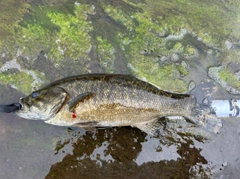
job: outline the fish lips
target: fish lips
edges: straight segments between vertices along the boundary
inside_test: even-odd
[[[29,109],[30,105],[25,101],[23,97],[21,97],[19,101],[19,110],[22,110],[23,111],[27,109],[25,108]]]

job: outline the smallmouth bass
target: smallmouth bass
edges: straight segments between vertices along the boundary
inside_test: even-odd
[[[154,135],[159,134],[159,129],[162,125],[160,118],[165,117],[180,116],[205,129],[217,134],[222,126],[221,120],[215,114],[203,112],[204,110],[196,104],[196,100],[194,96],[187,94],[176,94],[160,90],[157,87],[128,75],[102,74],[89,74],[70,77],[56,81],[32,93],[28,96],[20,99],[21,107],[13,113],[23,118],[34,120],[42,120],[46,123],[61,126],[78,126],[86,130],[94,131],[98,128],[121,126],[129,126],[136,127],[149,134]]]

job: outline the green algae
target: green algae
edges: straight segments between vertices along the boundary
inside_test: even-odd
[[[195,33],[206,42],[212,44],[216,44],[229,34],[235,18],[232,18],[234,14],[228,13],[224,4],[216,1],[203,3],[196,0],[192,1],[188,0],[163,1],[159,2],[158,1],[148,0],[144,3],[135,3],[127,0],[123,1],[130,6],[142,9],[142,12],[131,12],[120,6],[113,6],[104,1],[100,3],[104,8],[105,12],[120,24],[126,27],[127,33],[118,35],[122,42],[121,47],[132,41],[130,51],[137,52],[136,49],[143,49],[153,50],[157,53],[165,53],[168,51],[162,47],[164,43],[162,39],[157,37],[169,34],[176,34],[182,29],[186,29]],[[82,57],[86,57],[91,47],[91,37],[88,33],[93,29],[90,23],[87,19],[87,14],[94,14],[94,7],[89,4],[79,3],[71,4],[63,4],[58,6],[52,6],[30,7],[34,14],[29,13],[31,17],[26,17],[22,22],[24,25],[17,28],[18,41],[23,48],[22,51],[26,51],[31,54],[43,49],[47,51],[50,58],[61,59],[68,57],[75,59]],[[234,4],[226,8],[231,8],[237,4],[234,0]],[[67,9],[59,6],[68,5]],[[188,9],[194,9],[191,11]],[[142,37],[142,40],[138,39]]]
[[[144,63],[146,64],[141,63],[139,67],[138,65],[137,68],[134,68],[134,67],[130,65],[131,70],[132,68],[132,73],[139,78],[145,80],[162,89],[167,90],[173,92],[180,93],[184,93],[188,92],[188,87],[185,81],[184,81],[179,78],[180,74],[180,73],[177,66],[175,64],[171,64],[160,67],[157,65],[153,66],[152,64]],[[136,70],[138,69],[142,69],[144,68],[150,73],[143,72],[143,70]]]
[[[174,44],[176,45],[173,46],[173,50],[180,52],[183,52],[184,48],[182,44],[178,42]]]
[[[16,47],[21,51],[23,56],[34,59],[40,51],[44,51],[47,57],[50,61],[62,64],[63,68],[69,68],[68,63],[62,61],[88,59],[95,42],[97,47],[98,61],[105,71],[109,73],[114,73],[114,62],[118,53],[123,53],[127,63],[131,64],[134,69],[143,77],[148,78],[150,82],[168,88],[165,90],[175,90],[169,83],[177,83],[187,86],[179,77],[191,75],[187,69],[178,64],[174,64],[175,70],[165,71],[163,66],[159,65],[160,58],[164,56],[170,59],[175,55],[184,54],[184,57],[198,55],[197,44],[192,44],[186,40],[182,40],[184,37],[183,29],[186,33],[193,34],[207,44],[215,46],[221,46],[229,36],[232,28],[236,27],[235,20],[239,18],[231,9],[236,10],[239,4],[236,0],[231,3],[222,3],[216,0],[209,2],[201,2],[197,0],[186,0],[160,1],[148,0],[139,2],[126,0],[119,2],[102,1],[96,2],[88,2],[80,0],[79,3],[70,0],[62,2],[57,5],[48,4],[41,6],[37,6],[33,5],[30,7],[22,1],[19,7],[18,20],[11,21],[11,30],[8,31],[13,35],[15,40],[12,47],[12,54],[16,54]],[[94,24],[101,22],[105,14],[112,19],[109,21],[103,21],[107,26],[95,28]],[[163,72],[167,73],[162,80],[154,80],[157,74],[160,77]],[[102,34],[112,34],[108,37],[99,35]],[[122,52],[116,52],[117,47],[121,48]],[[25,12],[25,16],[20,23],[19,21]],[[91,18],[97,14],[101,16],[96,18]],[[178,76],[173,80],[171,77]],[[121,30],[116,31],[119,26]],[[110,28],[117,25],[117,28]],[[25,7],[29,7],[27,12]]]
[[[226,68],[222,68],[219,72],[219,74],[218,74],[221,80],[222,79],[224,81],[230,86],[237,89],[238,90],[240,90],[240,82],[232,72]]]
[[[32,81],[33,83],[33,80],[31,76],[30,75],[23,72],[22,73],[10,74],[4,74],[4,73],[0,75],[0,79],[1,83],[5,83],[6,84],[11,85],[16,88],[17,88],[21,91],[28,92],[30,92],[32,88],[31,83]],[[26,83],[27,82],[29,83]]]
[[[184,52],[185,54],[189,56],[192,56],[197,54],[197,50],[193,47],[189,45],[187,45],[186,47],[185,45]]]
[[[235,9],[236,5],[240,3],[236,1],[234,5],[229,3],[229,7],[225,7],[227,5],[216,0],[209,2],[204,2],[196,0],[187,0],[181,1],[177,0],[169,2],[170,1],[158,1],[148,0],[143,6],[144,11],[148,11],[151,15],[152,18],[156,19],[161,22],[162,26],[166,26],[170,34],[174,34],[181,29],[187,29],[187,30],[195,33],[199,37],[206,43],[214,45],[218,45],[222,43],[222,39],[226,38],[230,35],[232,27],[235,23],[235,17],[233,12],[232,14],[230,9]]]
[[[105,12],[110,16],[115,18],[114,19],[114,20],[119,23],[126,27],[128,31],[133,31],[135,26],[134,22],[130,19],[132,19],[131,14],[128,14],[121,9],[121,7],[114,8],[113,6],[108,5],[104,7]]]
[[[109,5],[105,7],[105,10],[108,14],[110,16],[117,22],[120,23],[126,27],[127,31],[127,33],[123,33],[119,32],[118,35],[119,40],[123,49],[128,52],[136,52],[140,50],[138,49],[144,50],[146,49],[151,50],[155,49],[163,43],[163,39],[159,38],[156,38],[155,33],[160,33],[158,34],[164,33],[164,32],[163,28],[156,23],[152,22],[149,18],[150,18],[148,14],[143,12],[144,13],[138,12],[133,14],[127,14],[122,10],[120,8],[116,8]]]
[[[176,65],[171,66],[159,67],[158,56],[163,55],[170,56],[174,52],[183,51],[184,47],[180,43],[176,43],[173,49],[167,50],[165,46],[165,40],[159,36],[165,34],[165,30],[161,25],[157,23],[152,21],[148,13],[144,13],[138,12],[132,15],[128,18],[126,18],[122,11],[113,7],[107,6],[106,12],[111,16],[117,21],[120,22],[120,17],[124,17],[122,23],[124,25],[128,25],[127,29],[130,31],[127,34],[119,33],[118,36],[122,48],[126,53],[125,55],[132,70],[132,73],[141,78],[143,78],[161,88],[171,91],[180,92],[182,93],[187,91],[186,85],[184,81],[178,78],[180,74],[179,69],[183,74],[183,68],[177,68]],[[188,75],[187,74],[184,70],[184,75]],[[130,37],[129,33],[132,34]]]
[[[87,13],[93,13],[93,9],[91,5],[82,4],[80,5],[72,5],[73,13],[63,11],[55,7],[34,7],[35,14],[31,14],[29,18],[22,22],[23,25],[18,28],[16,35],[19,36],[18,40],[18,44],[21,44],[22,50],[24,54],[29,55],[33,55],[37,53],[42,50],[46,51],[47,55],[49,56],[50,60],[55,60],[60,61],[65,58],[69,57],[75,60],[79,59],[81,57],[86,57],[91,47],[91,43],[90,42],[91,38],[89,33],[92,29],[90,22],[86,21]]]
[[[98,47],[97,45],[98,53],[98,57],[101,65],[105,70],[105,72],[109,73],[113,73],[114,71],[114,61],[115,57],[114,52],[115,54],[115,49],[113,47],[107,40],[103,39],[102,38],[98,36],[97,38],[98,42]]]
[[[17,34],[18,36],[22,36],[17,39],[17,42],[21,50],[23,55],[28,56],[29,56],[32,58],[34,58],[35,54],[47,47],[48,49],[51,37],[49,31],[45,29],[41,26],[37,24],[28,24],[26,28],[19,28]]]
[[[236,18],[233,19],[235,19],[235,23],[232,29],[231,38],[234,39],[239,40],[240,38],[240,30],[239,32],[240,24],[240,7],[239,5],[235,6],[238,8],[234,11],[238,14],[236,14]]]
[[[239,63],[240,61],[240,51],[238,50],[233,50],[235,49],[231,50],[225,51],[226,52],[221,54],[222,63],[226,65],[232,62]]]
[[[179,71],[181,76],[186,76],[190,74],[190,72],[187,66],[186,62],[182,61],[182,63],[178,65],[176,65],[177,70]]]
[[[1,73],[0,78],[0,83],[11,85],[13,88],[17,88],[17,89],[25,94],[27,94],[31,93],[33,89],[39,87],[42,83],[38,81],[34,80],[33,76],[29,73],[25,72],[20,72],[16,73],[10,73],[12,74],[5,73]],[[43,74],[41,74],[38,72],[35,73],[35,74],[38,78],[43,80],[44,79]]]
[[[175,65],[176,70],[172,70],[166,67],[169,71],[163,70],[158,64],[158,58],[164,56],[171,59],[174,54],[178,60],[177,54],[183,54],[186,56],[194,56],[198,55],[197,44],[192,44],[185,39],[182,43],[181,41],[184,37],[183,28],[186,33],[191,32],[198,40],[202,40],[206,44],[218,46],[222,45],[231,33],[231,29],[234,25],[233,14],[226,10],[226,6],[222,3],[216,2],[204,2],[184,0],[168,1],[158,1],[148,0],[144,3],[135,3],[125,0],[130,6],[134,6],[143,10],[139,11],[128,13],[121,8],[108,5],[104,7],[106,13],[116,21],[126,28],[126,32],[119,32],[118,36],[121,47],[124,52],[133,73],[144,78],[162,88],[164,86],[166,90],[174,90],[179,91],[179,89],[175,89],[168,83],[180,83],[181,85],[186,86],[182,80],[178,78],[174,79],[170,78],[178,73],[182,76],[191,75],[188,69],[180,65]],[[163,80],[153,80],[157,76],[162,76]],[[160,71],[163,71],[167,73],[164,77]],[[150,78],[150,76],[154,76],[154,78]],[[181,89],[186,89],[185,86]],[[191,11],[188,9],[194,9]],[[171,75],[168,73],[174,73]]]
[[[23,0],[18,0],[20,1],[13,0],[9,0],[7,1],[0,1],[0,37],[1,35],[0,42],[0,48],[1,48],[6,45],[9,41],[9,39],[12,40],[13,38],[14,31],[16,26],[18,26],[18,22],[23,18],[25,12],[27,12],[27,8],[30,6]]]
[[[86,15],[87,10],[92,10],[91,6],[84,5],[80,5],[75,7],[75,16],[70,14],[54,13],[50,12],[46,14],[51,20],[54,24],[58,25],[61,29],[59,33],[57,33],[57,37],[56,37],[59,42],[57,43],[58,45],[58,52],[57,54],[53,53],[56,52],[56,48],[51,51],[54,56],[61,59],[61,55],[68,56],[74,59],[76,59],[80,57],[86,57],[87,53],[88,53],[91,46],[90,42],[91,38],[88,33],[92,30],[90,23],[86,21],[86,16],[85,18],[84,14]]]

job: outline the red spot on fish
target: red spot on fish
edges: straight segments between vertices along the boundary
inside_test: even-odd
[[[72,118],[76,118],[77,117],[76,112],[73,112],[72,117]]]

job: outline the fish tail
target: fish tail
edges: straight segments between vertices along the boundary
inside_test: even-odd
[[[215,112],[210,106],[203,104],[196,104],[196,105],[191,111],[191,113],[187,118],[196,124],[208,131],[215,133],[220,133],[220,129],[222,128],[222,123],[221,119],[217,117]]]

